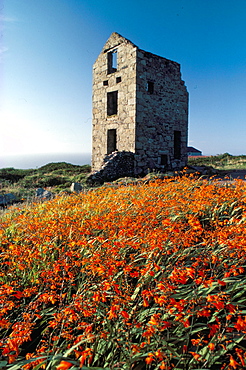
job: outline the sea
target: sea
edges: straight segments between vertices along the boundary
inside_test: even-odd
[[[45,165],[49,163],[65,162],[76,165],[80,165],[91,164],[91,153],[42,153],[42,154],[8,155],[0,155],[0,168],[5,168],[28,169],[36,169]]]

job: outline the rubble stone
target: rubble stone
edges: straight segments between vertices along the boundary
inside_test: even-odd
[[[92,184],[96,183],[101,184],[108,181],[113,181],[119,178],[124,177],[130,177],[134,175],[134,153],[124,151],[120,152],[116,151],[106,156],[105,156],[103,164],[101,166],[100,170],[92,172],[87,178],[87,183]]]

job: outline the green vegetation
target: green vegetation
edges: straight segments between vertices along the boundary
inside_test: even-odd
[[[85,185],[85,180],[87,175],[91,169],[89,165],[82,165],[84,166],[75,165],[64,162],[59,162],[57,163],[49,163],[37,169],[30,169],[22,170],[24,169],[6,168],[0,169],[0,194],[12,193],[15,194],[18,199],[25,199],[34,194],[36,188],[40,187],[45,188],[52,188],[52,191],[56,193],[62,191],[68,191],[72,182],[78,182]]]
[[[211,166],[216,169],[221,170],[229,170],[246,169],[246,155],[235,156],[231,155],[228,153],[223,153],[225,154],[215,155],[217,156],[200,157],[194,158],[196,157],[189,158],[188,163],[188,165],[193,166]]]

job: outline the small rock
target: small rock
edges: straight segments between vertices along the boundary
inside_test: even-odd
[[[83,189],[82,188],[81,184],[75,182],[74,184],[73,182],[70,188],[71,192],[79,192]]]
[[[43,200],[48,200],[54,197],[53,193],[49,191],[42,188],[38,188],[37,190],[36,188],[36,197]]]
[[[6,206],[14,203],[17,199],[15,195],[11,193],[6,193],[8,194],[0,195],[0,205],[1,207],[5,207]]]

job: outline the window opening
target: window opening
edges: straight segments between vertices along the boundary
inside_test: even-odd
[[[109,154],[115,151],[116,151],[117,142],[117,138],[116,129],[110,129],[108,130],[107,131],[107,154]]]
[[[121,77],[116,77],[116,83],[120,83],[121,81]]]
[[[168,156],[165,154],[161,154],[161,164],[162,166],[166,166],[168,163]]]
[[[106,81],[103,81],[103,85],[106,86],[108,86],[108,80],[104,80]]]
[[[153,94],[154,90],[154,82],[150,81],[148,81],[146,85],[146,91],[150,93],[151,94]]]
[[[181,157],[181,131],[174,131],[174,158],[176,159],[180,159]]]
[[[113,73],[117,71],[117,51],[116,49],[110,52],[109,51],[107,55],[108,59],[108,74],[109,74]]]
[[[117,50],[114,50],[112,53],[112,68],[116,70],[117,70]]]
[[[108,92],[107,95],[107,116],[109,116],[116,115],[118,110],[118,91],[114,91],[112,92]]]

